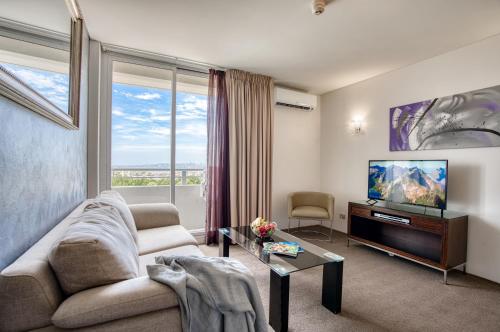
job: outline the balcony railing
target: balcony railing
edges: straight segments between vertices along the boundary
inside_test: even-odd
[[[170,186],[171,182],[170,175],[171,169],[121,168],[114,168],[112,171],[112,188],[122,194],[128,204],[147,203],[158,203],[171,202],[170,193]],[[175,204],[179,211],[180,215],[181,224],[188,229],[199,229],[204,228],[205,218],[205,201],[202,188],[205,177],[205,173],[204,169],[176,169],[175,174]]]

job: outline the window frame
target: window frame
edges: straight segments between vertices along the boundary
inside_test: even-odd
[[[174,58],[152,53],[139,51],[112,45],[102,44],[101,47],[102,52],[101,57],[101,92],[99,104],[100,108],[99,125],[100,140],[99,145],[99,192],[105,190],[110,190],[112,181],[112,96],[113,62],[115,61],[168,70],[172,71],[171,91],[172,95],[171,105],[170,148],[170,163],[171,167],[170,174],[170,202],[175,205],[175,194],[176,186],[175,182],[176,164],[176,111],[177,103],[176,98],[177,93],[176,89],[177,78],[177,74],[190,75],[208,78],[208,68],[202,65]]]

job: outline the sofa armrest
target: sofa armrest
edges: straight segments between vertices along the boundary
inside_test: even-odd
[[[180,224],[178,209],[173,204],[165,203],[146,203],[144,204],[135,204],[129,205],[130,210],[134,218],[135,223],[138,230],[147,229]]]
[[[62,328],[75,328],[84,327],[164,309],[178,306],[176,293],[169,287],[152,280],[148,276],[127,280],[78,292],[65,300],[58,308],[52,317],[52,323],[56,326]]]

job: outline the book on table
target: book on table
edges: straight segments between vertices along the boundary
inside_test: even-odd
[[[293,257],[297,257],[298,253],[305,251],[301,248],[297,242],[265,242],[263,251],[274,254],[285,255]]]

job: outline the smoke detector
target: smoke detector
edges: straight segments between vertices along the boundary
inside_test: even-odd
[[[325,9],[326,4],[326,0],[313,0],[312,3],[312,13],[316,15],[319,15],[323,13]]]

